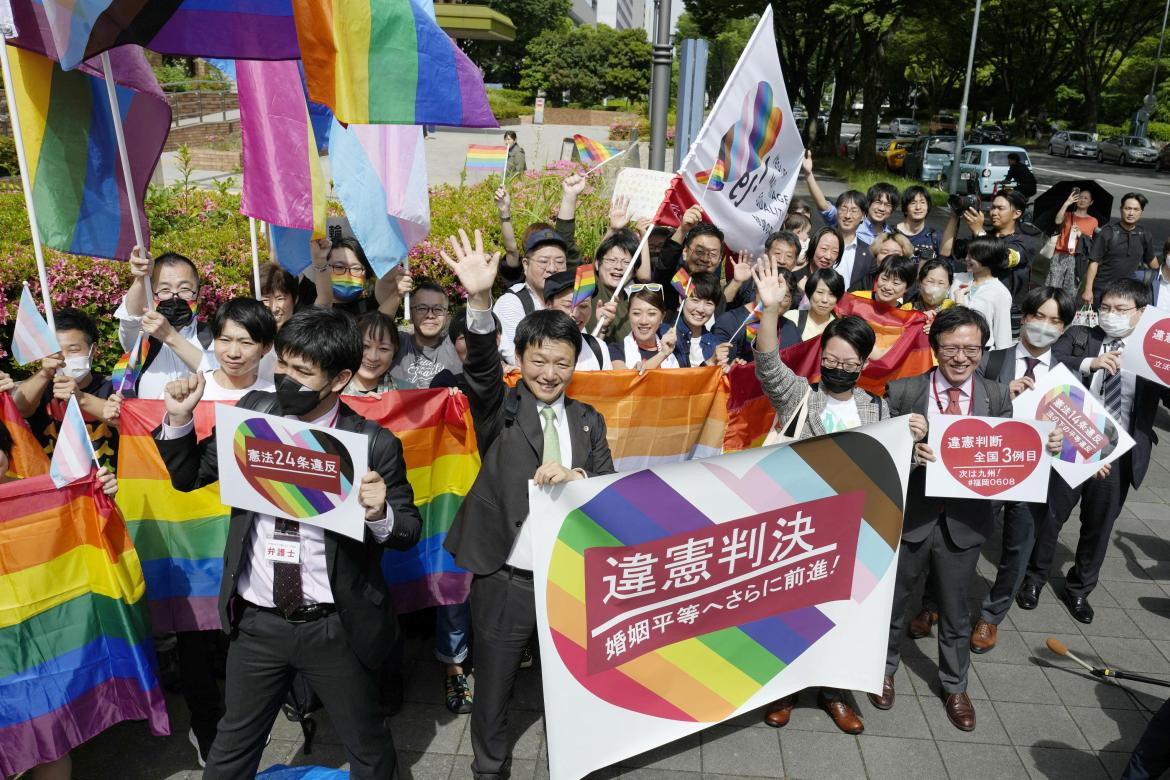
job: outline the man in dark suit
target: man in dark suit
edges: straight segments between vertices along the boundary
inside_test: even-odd
[[[1149,287],[1133,278],[1121,278],[1111,281],[1103,290],[1099,326],[1090,330],[1073,326],[1054,347],[1056,357],[1077,375],[1134,439],[1134,447],[1114,462],[1103,467],[1095,477],[1074,488],[1055,478],[1050,484],[1047,509],[1037,528],[1037,539],[1017,601],[1022,609],[1034,609],[1052,566],[1059,532],[1079,500],[1081,504],[1081,531],[1072,566],[1067,572],[1065,586],[1058,596],[1074,618],[1083,623],[1091,623],[1095,614],[1087,599],[1096,586],[1114,525],[1131,487],[1139,487],[1148,468],[1152,446],[1158,439],[1152,428],[1163,387],[1120,368],[1121,353],[1125,348],[1140,349],[1142,345],[1132,343],[1132,333],[1150,299]]]
[[[475,637],[475,706],[470,724],[475,778],[507,778],[511,767],[507,709],[522,655],[537,622],[533,576],[532,525],[544,519],[529,516],[529,480],[541,487],[614,472],[604,419],[594,408],[564,396],[581,350],[580,330],[570,317],[559,310],[534,311],[519,323],[514,343],[522,378],[513,390],[505,385],[496,346],[495,326],[491,317],[491,296],[500,254],[486,255],[477,230],[474,249],[463,230],[459,241],[450,239],[454,260],[444,251],[443,257],[468,293],[465,377],[482,463],[478,476],[457,513],[444,545],[459,564],[475,574],[471,588],[472,623]]]
[[[980,375],[1008,386],[1013,399],[1032,387],[1058,364],[1053,346],[1071,323],[1075,313],[1075,301],[1066,291],[1055,287],[1039,287],[1027,292],[1021,304],[1022,317],[1019,343],[1013,346],[987,353],[979,369]],[[1003,506],[1002,548],[995,579],[981,606],[981,613],[971,635],[971,651],[983,654],[995,647],[998,629],[1021,585],[1035,540],[1036,515],[1043,517],[1047,505],[1018,502],[994,502],[996,507]],[[1051,476],[1051,482],[1061,481],[1055,471]]]
[[[927,443],[915,445],[915,462],[909,480],[893,602],[886,670],[881,696],[868,695],[878,709],[891,709],[895,700],[893,676],[900,663],[900,649],[910,597],[928,566],[933,569],[939,607],[939,677],[947,715],[954,726],[967,732],[975,728],[975,712],[966,691],[970,656],[970,618],[966,601],[982,547],[993,530],[992,502],[984,500],[925,497],[925,462],[935,460],[935,455]],[[893,381],[888,385],[887,398],[892,416],[911,415],[911,427],[926,428],[931,421],[945,415],[1012,417],[1011,398],[1007,387],[976,375],[984,345],[991,334],[986,320],[975,310],[957,306],[939,313],[928,336],[939,367],[924,375]]]
[[[362,476],[358,490],[367,530],[364,540],[356,540],[308,524],[232,508],[219,601],[221,624],[230,633],[225,696],[226,709],[208,757],[204,778],[250,778],[255,776],[266,740],[294,674],[300,673],[320,697],[347,751],[353,777],[384,779],[398,776],[392,738],[384,726],[378,700],[378,673],[397,637],[397,623],[380,568],[383,548],[407,549],[418,541],[421,522],[406,475],[401,443],[391,432],[368,421],[338,401],[361,361],[362,341],[354,321],[336,310],[312,308],[297,313],[277,334],[275,346],[278,355],[276,393],[250,391],[237,406],[367,435],[370,470]],[[192,412],[203,394],[206,378],[198,374],[166,385],[166,418],[154,434],[175,488],[187,492],[219,480],[215,433],[197,442]],[[295,561],[278,560],[268,551],[276,546]]]

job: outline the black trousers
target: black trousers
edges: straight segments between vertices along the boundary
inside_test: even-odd
[[[224,711],[223,699],[216,679],[215,668],[218,643],[221,632],[217,630],[181,631],[176,634],[181,690],[191,715],[191,727],[201,744],[209,744],[214,740],[218,722]]]
[[[1086,597],[1095,589],[1107,550],[1113,526],[1128,494],[1131,470],[1129,452],[1112,463],[1110,474],[1103,479],[1091,478],[1073,489],[1055,474],[1050,483],[1047,508],[1038,523],[1036,542],[1024,581],[1042,587],[1048,578],[1052,565],[1060,531],[1079,501],[1081,505],[1081,527],[1072,568],[1067,573],[1066,588],[1071,595]]]
[[[385,729],[378,699],[378,672],[364,666],[349,647],[340,619],[336,613],[308,623],[292,624],[279,615],[246,606],[232,637],[228,650],[225,698],[226,707],[203,776],[206,780],[250,780],[257,772],[266,740],[295,673],[299,672],[319,696],[346,749],[352,777],[385,780],[397,777],[396,755],[390,733]]]
[[[1168,699],[1149,722],[1145,731],[1140,739],[1122,776],[1122,780],[1147,780],[1160,777],[1170,769],[1170,728],[1170,699]]]
[[[971,618],[966,602],[980,554],[980,545],[963,550],[955,545],[946,531],[944,519],[939,518],[927,539],[921,542],[902,541],[900,545],[891,619],[885,675],[893,676],[900,664],[900,646],[904,638],[906,615],[912,592],[929,568],[940,617],[938,625],[939,679],[942,690],[947,694],[966,691],[970,657]]]
[[[536,625],[534,580],[502,570],[487,576],[476,576],[472,583],[470,596],[473,633],[475,637],[474,706],[471,717],[471,738],[474,757],[472,767],[476,780],[492,780],[509,777],[511,764],[508,710],[523,652]]]
[[[995,579],[982,605],[980,618],[990,624],[999,625],[1008,612],[1014,598],[1022,583],[1035,540],[1036,513],[1043,513],[1045,505],[1019,502],[1003,502],[1001,554]]]

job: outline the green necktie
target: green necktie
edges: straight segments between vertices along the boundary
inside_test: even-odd
[[[547,406],[541,410],[541,415],[544,419],[544,433],[542,465],[549,463],[561,463],[561,457],[559,437],[556,425],[556,412],[551,406]]]

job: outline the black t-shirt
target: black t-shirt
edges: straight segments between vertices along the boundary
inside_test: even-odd
[[[1089,254],[1090,260],[1098,263],[1094,284],[1094,291],[1103,290],[1110,282],[1123,278],[1131,278],[1136,271],[1156,256],[1152,236],[1141,223],[1137,225],[1131,230],[1127,230],[1116,222],[1112,222],[1101,229],[1093,239]]]
[[[60,422],[63,418],[67,403],[53,399],[51,384],[46,389],[37,408],[27,421],[33,433],[47,453],[51,455],[58,435]],[[113,466],[116,460],[118,441],[118,432],[108,426],[104,421],[96,420],[83,413],[87,429],[96,454],[101,462]],[[81,391],[103,400],[113,394],[115,389],[109,377],[93,374],[89,385]]]
[[[1021,162],[1013,164],[1009,167],[1005,180],[1011,181],[1015,182],[1017,191],[1029,198],[1033,197],[1036,193],[1037,189],[1037,185],[1035,177],[1027,166]]]

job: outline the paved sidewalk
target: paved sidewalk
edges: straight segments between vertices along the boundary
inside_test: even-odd
[[[1091,626],[1074,622],[1047,587],[1036,611],[1012,610],[1000,630],[997,648],[974,658],[970,689],[979,724],[973,733],[961,733],[947,722],[936,688],[936,639],[906,640],[905,664],[896,678],[898,697],[891,712],[875,712],[864,695],[854,697],[867,728],[858,738],[840,733],[807,693],[788,727],[779,731],[763,725],[759,710],[603,771],[595,776],[699,780],[703,778],[945,778],[1118,778],[1151,712],[1159,706],[1167,691],[1146,685],[1101,683],[1044,648],[1046,638],[1057,637],[1078,655],[1134,672],[1170,678],[1170,446],[1154,449],[1154,460],[1141,490],[1131,495],[1116,527],[1100,585],[1090,598],[1097,614]],[[390,723],[405,778],[470,778],[469,718],[450,715],[442,704],[442,669],[430,656],[427,621],[414,619],[408,627],[405,704]],[[180,697],[170,696],[173,736],[151,739],[143,723],[121,724],[74,752],[77,780],[199,778],[187,737],[187,715]],[[516,742],[513,777],[524,780],[547,777],[540,674],[534,669],[520,672],[513,714]],[[262,763],[316,764],[343,768],[346,756],[324,713],[312,754],[303,755],[300,728],[279,716]],[[994,574],[999,538],[985,546],[973,612]],[[1065,528],[1058,560],[1061,572],[1067,567],[1080,525],[1074,519]],[[1164,411],[1159,426],[1170,431]]]

